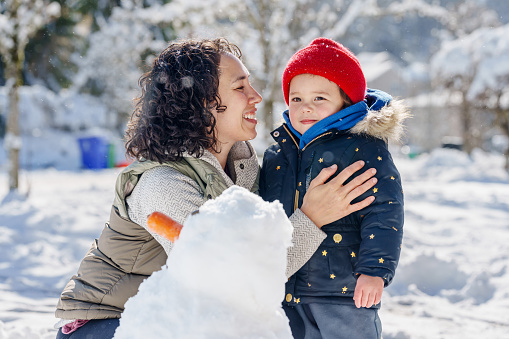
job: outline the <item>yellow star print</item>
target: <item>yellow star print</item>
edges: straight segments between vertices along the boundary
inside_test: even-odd
[[[302,182],[299,182],[298,186],[302,186]]]
[[[323,162],[323,158],[320,158],[319,161],[321,164]]]
[[[377,158],[380,162],[382,159],[382,157],[378,156]]]
[[[359,148],[356,148],[355,152],[358,152],[359,150]]]
[[[336,277],[334,274],[330,274],[330,278],[333,279]]]
[[[352,252],[351,254],[352,258],[355,257],[356,257],[356,256],[355,252]]]
[[[295,303],[298,303],[296,304],[300,303],[300,298],[295,298],[294,302],[295,300]]]
[[[384,261],[383,257],[382,259],[381,257],[379,260],[379,263],[383,263]]]
[[[348,289],[346,286],[342,288],[342,293],[345,293]]]
[[[286,141],[286,139],[284,139],[283,138],[282,143],[285,143]]]
[[[277,166],[276,169],[279,170],[280,168],[280,166]]]
[[[371,239],[373,239],[375,237],[374,234],[372,234],[368,237]]]
[[[281,150],[282,149],[278,149],[277,152],[279,153]]]
[[[323,256],[326,256],[327,255],[327,251],[325,249],[322,253]]]
[[[373,191],[373,193],[377,193],[378,189],[379,188],[374,188]]]
[[[395,180],[395,177],[393,176],[392,175],[390,179],[392,180]]]

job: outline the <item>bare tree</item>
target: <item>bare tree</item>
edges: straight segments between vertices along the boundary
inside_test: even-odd
[[[261,89],[263,98],[260,109],[263,115],[263,124],[265,128],[272,129],[274,124],[274,113],[283,101],[280,80],[284,66],[294,52],[309,43],[314,37],[323,36],[340,41],[344,40],[352,26],[361,19],[373,19],[388,16],[404,16],[418,13],[422,16],[432,17],[441,22],[447,22],[448,10],[442,6],[422,0],[404,0],[381,3],[376,0],[300,0],[293,1],[275,0],[248,0],[244,1],[214,0],[200,6],[207,6],[205,11],[198,9],[196,3],[192,3],[182,14],[196,16],[202,15],[200,20],[194,20],[202,31],[222,33],[240,44],[245,54],[245,61],[249,68],[257,88]],[[176,0],[169,5],[178,8],[186,6],[186,0]],[[208,23],[211,16],[215,18],[213,28]],[[188,34],[201,30],[196,28],[187,30]],[[218,29],[218,22],[223,24],[224,30]],[[180,30],[180,34],[185,34],[185,30]],[[267,139],[269,133],[264,133]],[[256,40],[256,46],[252,45]]]
[[[461,93],[465,151],[471,152],[474,146],[480,146],[480,138],[477,123],[472,123],[477,117],[475,112],[490,111],[494,113],[495,127],[509,137],[509,70],[507,66],[507,56],[509,52],[509,25],[496,28],[481,28],[459,39],[443,44],[440,51],[432,59],[432,72],[436,82],[450,91],[456,91]]]
[[[18,90],[23,84],[23,71],[25,59],[25,49],[30,39],[45,25],[55,19],[60,15],[60,5],[56,2],[49,3],[47,0],[4,0],[0,6],[0,51],[5,67],[5,74],[7,81],[9,101],[9,114],[7,124],[7,130],[5,140],[5,146],[7,150],[9,159],[9,191],[18,190],[19,178],[19,153],[21,146],[21,138],[19,128],[19,110],[18,106],[19,100],[19,95]]]
[[[475,77],[476,69],[476,64],[472,67],[469,67],[461,72],[455,72],[455,74],[451,74],[442,70],[437,70],[433,75],[433,83],[436,88],[444,88],[448,90],[450,95],[452,95],[456,92],[460,92],[461,101],[459,105],[459,114],[461,126],[462,148],[466,153],[471,154],[474,148],[478,147],[481,143],[478,137],[480,133],[478,133],[476,124],[474,123],[476,112],[476,108],[468,98],[468,93]],[[447,63],[442,66],[447,68]],[[450,62],[454,62],[452,58]]]
[[[460,114],[463,144],[463,150],[470,155],[474,148],[481,146],[482,142],[479,127],[475,122],[479,119],[478,114],[479,111],[474,104],[469,98],[469,94],[473,82],[477,76],[480,58],[472,56],[469,62],[469,67],[464,69],[460,72],[451,73],[448,65],[454,62],[453,56],[449,57],[449,63],[443,62],[439,69],[435,67],[434,80],[434,88],[444,88],[461,93],[462,101],[460,105]],[[450,41],[457,41],[466,37],[482,27],[496,27],[501,26],[496,11],[486,9],[482,5],[469,1],[465,0],[449,5],[447,18],[441,21],[444,27],[441,33],[445,45]],[[438,52],[443,54],[449,48],[447,47]],[[443,58],[439,55],[438,59]]]

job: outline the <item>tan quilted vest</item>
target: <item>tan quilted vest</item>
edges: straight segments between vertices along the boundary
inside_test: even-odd
[[[56,317],[64,319],[92,319],[119,318],[124,309],[124,305],[127,299],[135,295],[141,282],[154,272],[160,270],[167,260],[167,256],[161,245],[143,228],[129,219],[126,207],[125,198],[132,192],[144,171],[157,166],[169,166],[192,178],[201,187],[205,200],[216,198],[228,187],[222,177],[212,165],[200,159],[187,157],[180,161],[161,164],[149,161],[135,162],[125,169],[117,178],[115,199],[113,204],[109,222],[105,226],[99,238],[95,240],[90,249],[81,263],[77,274],[73,276],[64,289],[57,304]],[[257,180],[250,191],[257,192],[258,188]]]

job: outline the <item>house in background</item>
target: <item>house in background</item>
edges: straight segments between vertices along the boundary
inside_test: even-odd
[[[382,90],[394,96],[402,97],[406,97],[408,94],[406,81],[403,69],[394,60],[390,53],[386,52],[372,53],[365,52],[357,55],[365,76],[368,88],[373,88]]]
[[[410,107],[413,118],[406,120],[406,134],[402,143],[413,149],[418,153],[424,151],[430,151],[435,148],[444,147],[444,143],[451,143],[447,140],[453,140],[457,143],[462,134],[461,126],[460,109],[461,98],[443,91],[434,93],[431,88],[428,65],[417,63],[412,64],[407,67],[402,67],[387,51],[378,53],[359,53],[358,58],[365,75],[368,87],[383,90],[395,97],[403,99]]]

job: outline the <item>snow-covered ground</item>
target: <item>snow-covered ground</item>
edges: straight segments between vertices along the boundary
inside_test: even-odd
[[[429,155],[423,155],[414,160],[395,158],[403,178],[406,203],[405,235],[400,265],[393,284],[384,293],[381,314],[384,339],[434,338],[509,338],[509,175],[502,169],[503,157],[476,152],[471,160],[460,152],[449,150],[438,150]],[[109,169],[98,171],[59,171],[47,169],[21,173],[21,193],[29,191],[27,200],[5,199],[0,205],[0,338],[54,338],[56,333],[52,326],[56,321],[53,314],[59,293],[77,267],[94,238],[98,236],[108,216],[113,196],[114,182],[119,169]],[[0,200],[7,195],[7,177],[3,169],[0,173]]]

